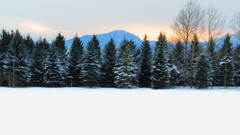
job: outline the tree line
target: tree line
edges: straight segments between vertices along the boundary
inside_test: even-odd
[[[224,44],[221,46],[217,45],[215,39],[223,35],[226,19],[219,10],[211,6],[205,9],[195,1],[188,1],[182,8],[173,22],[172,29],[175,35],[168,40],[175,43],[174,47],[170,50],[165,33],[161,32],[154,47],[150,45],[146,34],[140,48],[133,41],[124,39],[117,49],[113,39],[110,40],[103,50],[100,49],[99,42],[95,34],[84,48],[82,41],[76,36],[69,51],[65,46],[65,38],[59,33],[51,44],[44,38],[40,38],[35,43],[30,36],[23,37],[18,30],[9,32],[3,29],[0,36],[0,86],[7,86],[11,87],[22,86],[69,87],[77,87],[81,86],[94,87],[114,87],[123,88],[150,87],[156,89],[171,88],[177,86],[188,86],[198,88],[206,88],[216,86],[238,86],[240,79],[240,46],[233,48],[232,44],[230,41],[231,37],[228,33],[224,38]],[[233,17],[231,25],[236,37],[240,38],[240,12]],[[206,41],[206,48],[198,41]]]
[[[113,39],[106,44],[103,50],[100,49],[99,42],[95,34],[84,49],[81,39],[75,36],[70,50],[66,49],[64,36],[59,33],[51,44],[44,38],[39,38],[35,43],[30,36],[23,37],[18,30],[9,32],[3,29],[0,36],[0,78],[1,86],[16,87],[76,87],[109,87],[126,88],[147,87],[155,89],[161,89],[172,88],[176,86],[191,86],[201,89],[216,86],[238,86],[240,81],[240,46],[233,48],[230,39],[230,35],[225,35],[224,44],[221,49],[216,50],[216,45],[213,39],[209,41],[206,49],[199,43],[197,35],[188,45],[186,57],[184,57],[184,51],[185,47],[183,42],[177,42],[173,49],[169,49],[166,34],[161,32],[153,50],[145,34],[141,47],[137,47],[134,42],[124,39],[117,49]],[[188,67],[185,72],[184,65],[184,61],[187,61]],[[192,69],[190,68],[192,59],[193,59]],[[193,57],[193,50],[195,55]]]

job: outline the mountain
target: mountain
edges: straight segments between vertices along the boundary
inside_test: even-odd
[[[237,36],[239,35],[231,35],[230,38],[231,36],[230,41],[232,43],[232,47],[235,48],[239,45],[240,45],[240,37]],[[224,40],[226,36],[221,36],[223,37],[216,38],[215,41],[216,45],[216,49],[220,49],[223,45],[224,44]]]
[[[137,36],[133,34],[123,30],[116,30],[108,33],[96,35],[98,40],[99,40],[100,46],[102,48],[109,42],[112,37],[115,43],[117,48],[118,48],[122,40],[125,38],[125,39],[134,41],[137,47],[141,47],[142,43],[142,40]],[[238,35],[231,35],[231,37],[230,41],[232,42],[233,46],[233,48],[236,48],[239,44],[240,46],[240,41],[237,36]],[[215,39],[216,44],[216,48],[217,50],[221,48],[224,42],[225,36],[220,37]],[[93,35],[84,35],[86,36],[79,37],[83,43],[84,47],[86,47],[88,42],[89,42]],[[72,39],[66,40],[66,48],[69,49],[70,49],[71,46],[73,41],[73,37]],[[171,50],[174,46],[176,44],[169,42],[168,43],[168,48]],[[150,44],[153,50],[154,47],[156,42],[154,41],[150,41]],[[201,46],[202,45],[205,49],[207,45],[207,42],[200,42]]]
[[[108,32],[110,33],[96,35],[98,40],[99,40],[100,46],[101,48],[105,48],[103,47],[109,42],[111,38],[113,38],[117,48],[118,48],[121,42],[124,38],[128,40],[131,40],[135,42],[136,46],[141,46],[142,42],[142,40],[138,37],[135,35],[130,33],[123,30],[114,30],[116,31]],[[87,35],[80,37],[80,38],[83,43],[84,47],[87,46],[88,41],[89,42],[93,35]],[[66,45],[67,49],[70,49],[71,45],[72,45],[73,39],[68,39],[70,40],[66,40]]]

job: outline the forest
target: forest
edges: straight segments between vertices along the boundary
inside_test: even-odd
[[[0,35],[0,86],[9,87],[91,87],[142,88],[164,89],[173,88],[177,86],[189,86],[192,88],[204,89],[219,86],[227,87],[231,86],[238,87],[240,83],[240,46],[234,47],[232,46],[230,34],[224,34],[224,44],[218,49],[215,40],[218,36],[223,36],[223,32],[225,19],[218,10],[213,7],[204,9],[194,1],[189,1],[182,9],[176,17],[171,27],[176,36],[167,39],[165,32],[160,32],[154,48],[150,44],[146,34],[143,40],[141,47],[137,47],[133,41],[124,39],[117,49],[113,39],[108,42],[102,50],[96,35],[93,35],[92,39],[88,42],[87,47],[83,46],[81,39],[75,36],[70,50],[67,50],[65,44],[65,38],[60,32],[50,44],[45,38],[40,38],[35,42],[30,35],[24,36],[17,30],[8,31],[3,28]],[[233,18],[232,27],[236,36],[240,35],[240,13]],[[168,46],[170,41],[174,43],[174,47],[170,50]],[[202,41],[207,44],[205,47]]]

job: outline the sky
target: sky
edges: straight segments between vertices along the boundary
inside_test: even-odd
[[[106,33],[116,30],[125,30],[138,36],[143,39],[144,34],[147,34],[150,40],[156,40],[157,37],[160,31],[166,32],[167,36],[171,36],[173,33],[171,29],[171,25],[174,19],[183,6],[188,0],[115,0],[0,0],[0,29],[7,29],[5,30],[18,29],[24,35],[30,34],[35,39],[41,37],[45,37],[51,41],[59,32],[63,34],[67,40],[77,35],[80,36],[86,35]],[[240,0],[199,0],[198,3],[205,7],[212,5],[220,10],[222,14],[226,16],[228,23],[234,14],[239,11]]]

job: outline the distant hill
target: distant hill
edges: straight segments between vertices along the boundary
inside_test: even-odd
[[[133,34],[123,30],[116,30],[108,33],[96,35],[100,43],[100,47],[103,48],[109,42],[112,37],[115,43],[117,48],[118,48],[122,40],[125,39],[134,41],[137,47],[140,47],[142,44],[142,40],[137,36]],[[216,44],[216,48],[219,49],[221,48],[224,42],[225,35],[216,39],[215,40]],[[237,37],[236,35],[231,35],[231,41],[233,45],[233,48],[238,47],[236,46],[240,45],[240,41]],[[88,41],[89,42],[93,35],[84,35],[86,36],[79,37],[83,43],[84,47],[87,46]],[[69,49],[70,49],[71,46],[73,41],[73,37],[72,39],[66,40],[66,48]],[[170,42],[168,42],[169,49],[171,49],[173,48],[175,44]],[[154,48],[156,42],[154,41],[150,41],[150,45]],[[206,47],[206,42],[201,42],[200,45],[201,43],[203,47]]]
[[[236,48],[239,44],[240,46],[240,42],[239,38],[235,35],[231,35],[231,37],[230,41],[232,44],[233,48]],[[223,37],[220,37],[216,39],[215,40],[217,50],[218,49],[219,49],[223,46],[224,42],[224,40],[226,36],[221,36]]]
[[[135,35],[130,33],[123,30],[115,30],[117,31],[108,32],[110,33],[96,35],[98,40],[99,40],[100,43],[100,47],[103,48],[104,48],[105,45],[109,42],[112,37],[116,45],[116,47],[118,47],[123,39],[125,38],[125,39],[134,41],[137,46],[141,46],[142,42],[142,41],[139,37]],[[89,42],[93,35],[86,35],[81,37],[80,36],[81,42],[82,40],[84,46],[87,46],[88,41]],[[66,45],[67,49],[70,49],[71,45],[72,45],[73,39],[68,39],[70,40],[66,40]]]

